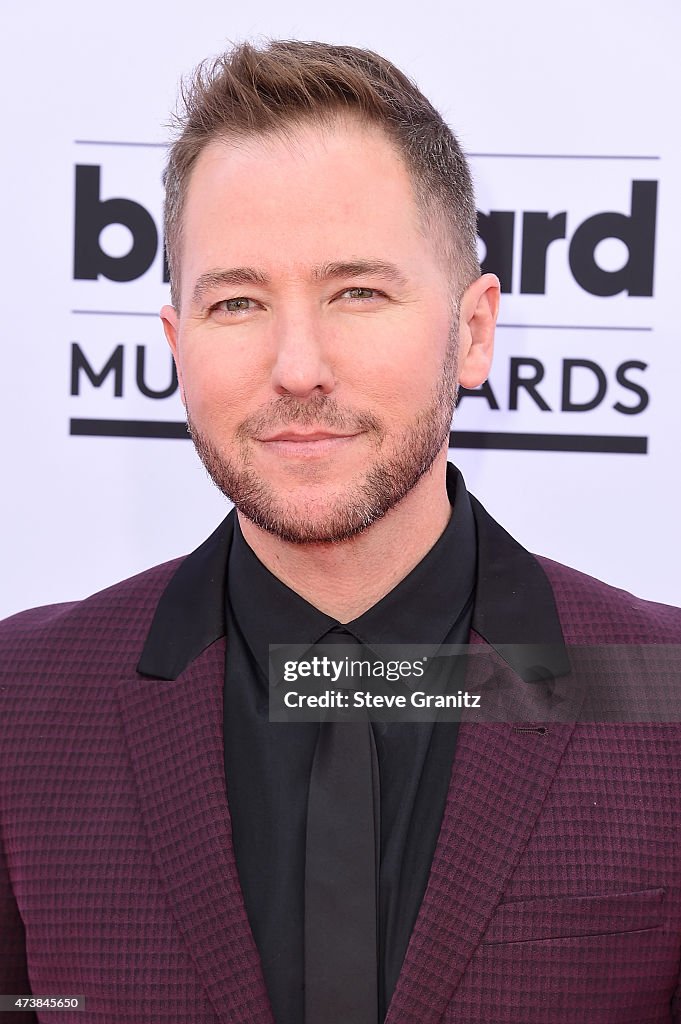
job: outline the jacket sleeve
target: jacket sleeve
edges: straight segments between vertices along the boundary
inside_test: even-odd
[[[6,857],[1,834],[0,835],[0,995],[30,995],[31,990],[28,974],[24,925],[12,889]],[[37,1024],[38,1018],[35,1013],[0,1010],[0,1024]]]

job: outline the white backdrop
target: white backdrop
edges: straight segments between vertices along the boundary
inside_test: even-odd
[[[507,278],[490,393],[463,398],[454,423],[462,444],[511,445],[509,449],[458,447],[450,455],[491,513],[526,546],[648,598],[681,604],[679,521],[680,370],[676,320],[681,163],[678,129],[680,11],[677,0],[578,0],[550,5],[533,0],[452,3],[349,0],[338,6],[311,0],[258,0],[242,5],[196,0],[191,4],[119,1],[109,9],[72,1],[15,5],[3,15],[2,308],[4,398],[1,615],[35,604],[79,598],[148,566],[192,549],[213,529],[229,507],[205,476],[189,441],[178,439],[104,436],[130,422],[177,423],[183,418],[179,396],[149,397],[171,385],[170,360],[156,313],[168,295],[152,225],[160,229],[165,128],[180,74],[234,40],[268,35],[349,43],[379,50],[410,74],[451,123],[472,159],[480,210],[498,232],[489,249]],[[92,235],[92,217],[108,199],[124,199],[123,220],[131,211],[147,232],[146,270],[130,282],[86,278],[97,270],[97,245],[124,268],[132,235],[118,223]],[[77,166],[79,171],[79,264],[75,266]],[[557,236],[542,256],[541,233],[550,230]],[[535,390],[516,382],[534,376]]]

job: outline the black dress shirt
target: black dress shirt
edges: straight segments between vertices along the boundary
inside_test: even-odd
[[[270,723],[268,715],[269,643],[314,645],[339,623],[280,582],[259,560],[243,538],[236,516],[227,572],[226,628],[227,644],[224,696],[225,772],[237,867],[249,920],[262,961],[264,975],[277,1024],[300,1024],[304,1019],[304,910],[305,828],[310,771],[319,727],[317,723]],[[385,1018],[426,886],[447,795],[457,733],[457,723],[373,723],[380,774],[379,976],[379,1019]],[[344,626],[361,644],[467,644],[473,609],[476,567],[476,531],[470,500],[459,472],[449,464],[446,483],[453,513],[441,537],[406,578],[371,608]]]

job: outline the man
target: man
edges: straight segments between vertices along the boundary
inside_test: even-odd
[[[196,75],[166,171],[166,227],[172,301],[160,314],[176,363],[191,436],[211,477],[237,507],[194,554],[144,573],[82,602],[28,611],[3,624],[0,687],[0,989],[4,994],[81,995],[89,1021],[293,1022],[624,1022],[681,1021],[676,989],[680,954],[681,731],[675,725],[499,722],[277,723],[267,717],[269,644],[473,644],[502,653],[504,680],[525,693],[533,682],[509,645],[544,645],[550,678],[569,675],[565,645],[674,645],[681,636],[681,612],[632,597],[520,548],[473,499],[446,454],[457,389],[483,383],[490,366],[500,284],[476,263],[474,201],[467,167],[453,135],[417,88],[386,60],[365,51],[316,43],[275,42],[260,50],[242,44]]]

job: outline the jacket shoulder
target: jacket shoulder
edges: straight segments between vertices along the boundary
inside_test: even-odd
[[[63,670],[66,663],[73,667],[91,660],[94,655],[103,662],[109,652],[115,651],[118,663],[129,661],[135,664],[162,592],[183,561],[181,557],[156,566],[115,584],[82,600],[33,608],[18,613],[0,622],[0,677],[39,674],[44,679],[53,671]]]
[[[641,599],[626,591],[607,584],[588,575],[543,556],[534,555],[550,581],[566,643],[681,644],[681,608]]]

